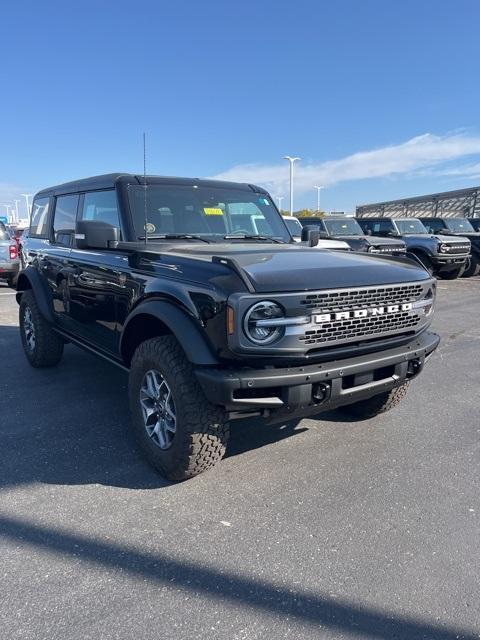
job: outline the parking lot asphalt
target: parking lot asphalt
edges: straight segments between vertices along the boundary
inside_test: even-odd
[[[348,638],[449,640],[480,637],[480,402],[480,278],[440,283],[435,329],[443,336],[441,346],[400,407],[374,420],[354,424],[337,412],[290,424],[266,427],[252,420],[234,424],[228,455],[214,470],[182,484],[167,484],[149,467],[135,449],[130,436],[125,373],[70,345],[57,369],[33,370],[27,363],[20,346],[15,297],[0,285],[0,637],[5,640],[106,639],[196,639],[261,640]]]

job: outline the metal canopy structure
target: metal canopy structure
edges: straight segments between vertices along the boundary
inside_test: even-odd
[[[372,217],[475,217],[480,218],[480,186],[471,188],[389,201],[363,205],[356,207],[356,216],[365,218]]]

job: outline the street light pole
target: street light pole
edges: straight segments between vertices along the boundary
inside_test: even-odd
[[[317,191],[317,212],[321,211],[320,210],[320,193],[323,188],[324,190],[324,186],[314,186],[314,187]]]
[[[17,199],[14,199],[15,206],[16,218],[17,223],[19,219],[19,214],[18,203],[21,201]]]
[[[31,213],[29,203],[29,197],[33,195],[31,194],[21,194],[26,200],[27,216],[30,220]]]
[[[293,216],[293,168],[295,161],[301,160],[301,158],[299,157],[284,156],[284,160],[285,159],[289,161],[290,175],[290,216]]]
[[[278,207],[281,212],[281,205],[282,201],[284,198],[284,196],[277,196],[278,203]]]

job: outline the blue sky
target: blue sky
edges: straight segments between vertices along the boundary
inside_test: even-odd
[[[217,176],[253,181],[268,186],[274,195],[287,195],[286,153],[303,157],[297,168],[297,206],[312,206],[317,202],[313,184],[326,185],[321,198],[326,209],[351,210],[360,203],[469,186],[480,183],[480,85],[478,81],[480,4],[477,0],[403,0],[399,2],[380,0],[215,1],[133,2],[103,0],[75,2],[26,2],[19,0],[2,4],[0,86],[0,204],[12,201],[18,194],[79,177],[118,170],[138,172],[142,171],[142,131],[148,135],[148,172],[168,175]]]

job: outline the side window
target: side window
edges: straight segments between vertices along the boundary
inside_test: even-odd
[[[391,221],[387,220],[379,220],[374,223],[373,228],[373,233],[376,234],[383,234],[388,233],[388,232],[393,230],[393,225]]]
[[[53,224],[54,241],[58,244],[66,246],[71,246],[71,240],[74,233],[79,196],[77,195],[57,196]]]
[[[48,230],[47,226],[49,205],[49,197],[45,198],[39,198],[33,201],[32,209],[30,231],[30,237],[48,237]]]
[[[91,220],[104,222],[120,228],[119,216],[116,193],[113,189],[109,191],[102,191],[85,193],[84,198],[83,208],[81,216],[81,220]]]

